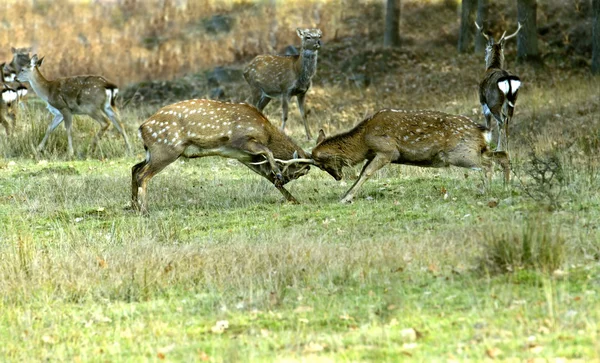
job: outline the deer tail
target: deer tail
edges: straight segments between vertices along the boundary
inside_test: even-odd
[[[111,106],[111,107],[115,107],[115,100],[119,90],[117,86],[111,83],[109,83],[105,86],[105,90],[107,97],[107,104]]]

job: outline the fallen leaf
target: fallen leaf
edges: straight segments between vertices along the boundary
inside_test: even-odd
[[[411,328],[405,328],[407,329],[402,329],[400,332],[400,336],[405,340],[411,341],[415,341],[417,338],[417,333],[415,329]]]
[[[209,361],[210,359],[210,358],[207,353],[203,352],[205,351],[200,351],[199,354],[198,354],[201,361]]]
[[[492,200],[488,201],[488,207],[493,208],[495,208],[498,204],[498,200],[496,199],[490,199]]]
[[[299,306],[292,312],[297,313],[312,312],[313,310],[313,308],[309,306]]]
[[[486,353],[487,356],[492,359],[495,359],[503,353],[499,348],[491,347],[493,348],[488,348],[485,353]]]
[[[227,320],[220,320],[222,321],[217,321],[215,325],[211,328],[211,331],[216,334],[222,334],[229,326],[229,324]]]
[[[304,348],[304,352],[313,353],[319,352],[323,351],[325,347],[322,345],[318,343],[310,342]]]
[[[166,358],[165,354],[161,353],[162,352],[158,352],[157,355],[157,356],[160,360],[164,360]]]

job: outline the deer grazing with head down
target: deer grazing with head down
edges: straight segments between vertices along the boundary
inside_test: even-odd
[[[312,78],[316,73],[318,50],[320,49],[322,32],[318,29],[297,29],[297,34],[301,39],[301,49],[299,55],[282,56],[274,55],[260,55],[253,59],[244,71],[244,77],[252,89],[252,102],[261,112],[272,98],[280,97],[282,105],[282,125],[280,129],[284,130],[288,116],[288,105],[291,97],[296,96],[298,105],[308,140],[312,137],[308,127],[305,109],[305,96],[311,86]]]
[[[73,115],[88,115],[99,123],[101,127],[91,143],[91,151],[93,152],[98,142],[110,126],[108,119],[122,136],[129,152],[130,145],[117,111],[115,107],[115,98],[119,87],[100,76],[91,75],[67,77],[49,80],[44,77],[39,69],[43,62],[43,58],[39,59],[37,55],[33,55],[29,64],[21,69],[17,76],[17,80],[29,83],[37,95],[46,102],[48,110],[52,113],[54,117],[37,149],[42,152],[51,132],[64,121],[67,133],[68,143],[68,150],[70,157],[74,154],[71,135],[72,119]]]
[[[16,120],[16,108],[18,97],[17,92],[6,84],[3,80],[4,80],[4,62],[0,66],[0,91],[1,95],[0,102],[0,122],[4,127],[8,137],[13,129],[14,131]],[[8,123],[10,119],[11,123]]]
[[[508,127],[512,118],[517,98],[518,90],[521,84],[520,78],[504,70],[504,47],[505,41],[516,36],[521,28],[520,22],[516,31],[512,35],[506,36],[506,30],[497,42],[490,36],[486,35],[481,27],[475,22],[476,27],[486,39],[488,41],[485,54],[486,68],[485,75],[479,86],[479,96],[487,127],[490,128],[492,115],[496,121],[498,133],[498,140],[496,146],[496,150],[503,150],[502,138],[502,134],[504,134],[506,141],[508,145]]]
[[[254,107],[244,103],[239,104],[200,99],[195,99],[180,102],[163,107],[150,117],[140,126],[139,131],[146,150],[146,159],[132,167],[132,209],[147,213],[147,200],[146,193],[147,185],[151,178],[180,157],[195,158],[209,156],[218,156],[236,159],[271,182],[289,202],[297,203],[296,199],[284,188],[285,184],[306,174],[310,167],[302,164],[290,165],[295,158],[307,156],[301,148],[268,120],[263,114]]]
[[[327,138],[321,129],[316,147],[312,151],[311,159],[297,161],[303,163],[314,164],[338,180],[342,180],[344,167],[351,167],[366,160],[360,176],[340,201],[347,204],[352,201],[358,189],[378,170],[391,163],[428,167],[447,167],[451,165],[478,170],[484,168],[489,180],[491,176],[492,160],[500,163],[504,171],[504,179],[507,184],[511,175],[507,152],[496,152],[489,150],[488,144],[492,134],[489,129],[464,116],[447,114],[435,111],[409,111],[390,109],[383,109],[363,121],[347,132]]]

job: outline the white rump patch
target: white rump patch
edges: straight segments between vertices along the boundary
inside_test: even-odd
[[[17,92],[14,91],[9,89],[2,92],[2,100],[6,103],[12,102],[16,100],[18,95],[17,96]]]
[[[483,135],[486,143],[489,145],[492,139],[492,134],[491,130],[488,130],[483,132]]]
[[[8,75],[5,75],[4,78],[4,82],[14,82],[16,77],[16,74],[12,73]]]
[[[111,102],[113,95],[112,91],[108,89],[105,89],[106,97],[107,97],[105,103],[105,107],[110,107],[111,103]]]
[[[521,84],[521,81],[517,80],[510,80],[511,90],[513,94],[517,91]]]
[[[498,87],[502,92],[502,93],[506,95],[509,91],[510,87],[509,82],[508,80],[503,80],[505,81],[498,82]]]
[[[25,88],[20,88],[22,89],[18,89],[17,92],[19,98],[24,97],[28,92],[29,91]]]

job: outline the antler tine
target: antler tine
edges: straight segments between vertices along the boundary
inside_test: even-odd
[[[258,162],[251,162],[248,164],[255,165],[261,165],[267,163],[268,161],[266,158],[265,160]]]
[[[506,30],[504,33],[499,42],[504,41],[505,41],[512,38],[517,35],[521,28],[521,25],[519,21],[518,23],[518,27],[516,31],[512,34],[506,37],[503,36],[506,34]]]
[[[303,158],[297,158],[288,160],[275,159],[275,161],[284,165],[290,165],[296,163],[313,164],[315,163],[313,159]]]
[[[482,27],[479,26],[476,21],[474,22],[476,27],[481,33],[483,37],[487,40],[489,40],[489,39],[488,35],[485,34]]]

